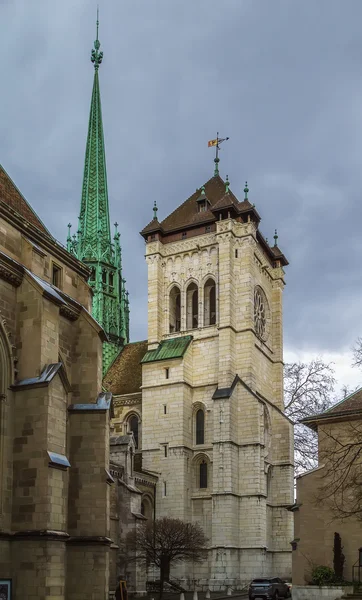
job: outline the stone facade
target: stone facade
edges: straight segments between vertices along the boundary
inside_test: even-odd
[[[344,576],[347,581],[360,578],[358,570],[353,573],[353,566],[358,565],[362,531],[360,515],[351,516],[343,519],[336,514],[336,506],[343,506],[344,498],[333,495],[328,496],[321,488],[331,485],[331,459],[335,465],[335,451],[339,451],[340,468],[343,467],[344,453],[343,448],[350,449],[346,461],[356,454],[355,465],[361,464],[360,456],[352,450],[360,445],[362,433],[362,389],[323,414],[305,419],[305,423],[318,433],[319,466],[297,478],[297,492],[296,503],[290,508],[294,514],[293,570],[293,584],[302,586],[311,582],[311,571],[314,566],[324,565],[333,568],[333,555],[334,533],[339,532],[345,557]],[[347,511],[348,499],[351,491],[345,492],[345,508]],[[341,494],[346,485],[342,483]],[[343,476],[347,473],[347,466]]]
[[[91,295],[87,281],[89,270],[52,238],[5,172],[0,168],[0,540],[0,577],[13,579],[13,598],[68,600],[104,599],[108,594],[110,531],[109,523],[110,488],[108,484],[110,395],[102,393],[102,344],[105,338],[103,331],[90,315]]]
[[[139,416],[142,471],[158,475],[156,491],[156,517],[169,516],[201,523],[209,540],[208,560],[200,564],[180,566],[170,574],[190,588],[194,579],[203,588],[224,589],[226,584],[238,586],[256,576],[272,575],[290,578],[291,572],[292,518],[286,509],[293,501],[293,427],[283,412],[283,359],[282,296],[284,285],[282,261],[273,259],[258,231],[258,223],[250,218],[233,218],[225,212],[212,226],[193,228],[180,226],[177,232],[166,235],[155,219],[144,231],[148,269],[148,351],[142,361],[142,388],[127,397],[124,393],[118,406],[116,400],[114,427],[127,432],[131,412]],[[193,336],[182,355],[166,354],[167,342],[173,347],[183,343],[187,336]],[[256,303],[262,299],[262,330],[258,332],[255,317]],[[114,380],[108,389],[117,394],[117,386]],[[177,226],[177,212],[174,221]]]

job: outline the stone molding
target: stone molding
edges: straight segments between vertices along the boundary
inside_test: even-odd
[[[23,267],[15,261],[14,261],[4,253],[0,251],[0,278],[8,282],[15,287],[19,287],[21,284],[23,279],[24,271]]]
[[[17,213],[9,208],[5,203],[0,200],[1,208],[1,217],[3,218],[9,223],[17,228],[26,238],[42,247],[42,246],[53,256],[57,258],[72,269],[86,281],[87,281],[91,271],[80,261],[66,250],[67,249],[49,235],[42,232]]]

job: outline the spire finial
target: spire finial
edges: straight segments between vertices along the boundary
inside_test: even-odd
[[[277,246],[277,242],[278,238],[277,229],[275,229],[274,240],[274,244],[275,248]]]
[[[103,59],[103,52],[99,51],[100,45],[99,38],[98,40],[99,20],[99,8],[97,5],[97,11],[96,32],[96,39],[94,42],[94,49],[92,49],[91,56],[91,61],[94,65],[95,70],[97,71]]]
[[[244,193],[245,194],[244,199],[247,200],[248,198],[248,194],[249,190],[248,185],[246,180],[245,184]]]
[[[218,153],[220,149],[220,144],[224,141],[228,140],[229,138],[230,137],[223,138],[219,138],[219,132],[217,132],[217,138],[209,141],[208,143],[208,147],[216,147],[216,155],[214,161],[215,165],[214,172],[214,176],[218,176],[219,174],[219,170],[218,165],[220,161],[218,154]]]
[[[153,214],[153,220],[157,220],[157,213],[158,209],[157,206],[156,201],[154,201]]]
[[[226,175],[225,188],[226,193],[229,193],[229,180],[228,175]]]

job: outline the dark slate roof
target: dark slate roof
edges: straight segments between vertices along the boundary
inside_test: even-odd
[[[216,219],[211,210],[203,212],[198,212],[197,201],[200,197],[200,190],[196,190],[189,198],[160,223],[162,230],[166,233],[181,228],[198,224],[198,223]],[[225,183],[220,176],[215,176],[205,183],[205,195],[210,205],[211,209],[226,196],[228,203],[230,202],[237,207],[238,211],[243,212],[249,210],[257,214],[253,206],[247,201],[240,202],[230,190],[228,194],[225,193]]]
[[[220,209],[232,207],[236,208],[237,207],[237,203],[232,197],[230,193],[227,193],[218,200],[212,207],[212,211],[215,211],[216,209]]]
[[[158,219],[152,219],[152,221],[143,229],[141,233],[143,234],[148,233],[159,231],[162,229]]]
[[[180,358],[184,355],[187,349],[193,338],[190,334],[189,336],[178,337],[164,340],[158,345],[157,349],[148,351],[143,358],[141,362],[144,363],[171,359]]]
[[[50,235],[48,231],[40,219],[33,210],[11,179],[2,166],[0,164],[0,201],[3,201],[9,208],[17,213],[42,232]]]
[[[362,410],[362,387],[355,392],[350,395],[346,398],[333,406],[322,414],[331,415],[337,414],[359,410]]]
[[[325,420],[330,418],[347,417],[353,415],[351,414],[362,412],[362,387],[341,401],[336,404],[326,411],[317,415],[313,415],[301,420],[302,423],[308,426],[312,429],[316,430],[319,421]]]
[[[142,374],[141,361],[146,353],[148,346],[147,340],[136,342],[127,344],[111,365],[103,381],[104,387],[115,395],[121,395],[139,392],[142,384]]]
[[[27,387],[37,387],[43,385],[48,385],[53,379],[58,372],[69,392],[70,385],[67,379],[63,364],[60,362],[46,365],[40,375],[34,377],[21,380],[16,382],[13,386],[14,389],[19,389]]]

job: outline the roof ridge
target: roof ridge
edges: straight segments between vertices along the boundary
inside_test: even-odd
[[[167,219],[168,219],[177,211],[182,207],[194,196],[195,192],[193,192],[183,203],[179,205],[168,215],[161,222],[161,227],[163,222]],[[219,178],[224,185],[224,182],[220,176],[221,175],[217,175],[210,178],[201,187],[196,189],[196,192],[200,190],[203,186],[206,187],[213,179],[217,180]]]
[[[42,226],[47,234],[53,239],[55,239],[49,231],[43,222],[35,211],[19,189],[14,182],[1,163],[0,164],[0,171],[2,170],[5,175],[8,179],[27,206]],[[20,213],[15,209],[12,206],[11,209],[18,213],[19,215],[27,220],[25,216]]]
[[[329,413],[329,412],[342,404],[348,400],[356,394],[361,391],[362,391],[362,386],[360,386],[360,387],[338,402],[332,406],[322,413],[319,414],[322,414]]]

